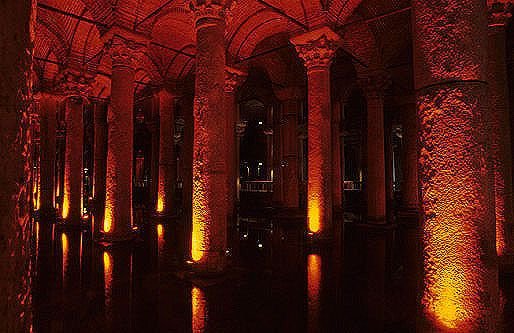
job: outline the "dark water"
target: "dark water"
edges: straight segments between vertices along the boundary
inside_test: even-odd
[[[37,223],[36,252],[35,262],[37,273],[33,292],[34,306],[34,332],[45,332],[414,332],[416,327],[417,295],[420,265],[417,232],[400,226],[396,228],[361,228],[352,223],[336,224],[336,239],[332,244],[319,247],[308,246],[302,225],[297,222],[263,220],[244,222],[234,235],[232,243],[232,267],[225,276],[209,279],[196,279],[188,274],[186,237],[180,222],[171,222],[158,225],[149,222],[140,227],[140,239],[134,243],[108,248],[94,243],[88,230],[61,230],[53,224],[43,221]],[[502,292],[505,303],[505,316],[511,319],[513,314],[514,284],[504,279]],[[514,331],[511,320],[504,323],[506,332]]]

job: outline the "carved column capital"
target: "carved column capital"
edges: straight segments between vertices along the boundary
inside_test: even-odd
[[[59,94],[63,98],[78,98],[83,99],[87,101],[92,89],[91,85],[94,80],[94,77],[89,77],[83,74],[70,69],[66,69],[59,73],[56,79],[55,92]]]
[[[221,20],[225,20],[229,15],[231,7],[235,2],[232,0],[190,0],[190,8],[194,15],[194,21],[197,28],[203,24],[200,23],[206,19]]]
[[[378,70],[367,73],[358,79],[358,83],[367,98],[374,98],[383,97],[386,91],[390,86],[392,82],[389,73],[383,70]]]
[[[505,27],[509,22],[512,16],[511,12],[512,8],[512,4],[510,1],[504,2],[500,1],[496,1],[489,5],[488,14],[488,20],[489,26],[500,26]]]
[[[328,69],[339,46],[341,39],[339,35],[327,27],[321,27],[323,28],[308,32],[302,35],[292,38],[291,41],[295,47],[297,52],[304,62],[307,70],[317,69],[321,68]]]
[[[240,86],[245,82],[248,74],[242,71],[231,67],[226,66],[225,69],[225,88],[224,86],[225,93],[234,93],[236,89]]]
[[[135,61],[139,58],[145,47],[148,41],[145,36],[131,32],[119,27],[115,26],[101,37],[104,41],[104,46],[106,51],[111,57],[113,67],[121,66],[126,67],[134,67]]]

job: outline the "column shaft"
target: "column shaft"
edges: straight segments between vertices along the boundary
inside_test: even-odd
[[[236,149],[237,149],[236,132],[237,107],[236,95],[234,91],[230,92],[225,91],[226,128],[227,141],[226,148],[227,174],[227,212],[229,216],[229,221],[235,222],[236,211],[237,187],[237,175],[238,169],[237,167],[238,163]]]
[[[282,169],[283,185],[284,192],[283,197],[283,204],[285,208],[299,208],[299,192],[298,157],[298,136],[297,132],[298,120],[298,113],[300,109],[300,99],[287,99],[282,102],[282,115],[283,119],[282,134],[282,145],[283,157],[285,164]]]
[[[93,169],[94,173],[94,201],[95,205],[94,218],[94,232],[97,236],[101,231],[104,212],[105,207],[106,179],[107,149],[108,132],[107,123],[107,112],[108,106],[102,102],[96,102],[94,109],[94,165]]]
[[[134,83],[135,71],[133,67],[122,62],[113,61],[111,84],[111,106],[108,111],[108,142],[106,188],[106,199],[103,231],[110,240],[123,240],[131,237],[132,231],[132,186],[133,164],[133,119],[134,97]]]
[[[65,152],[63,197],[62,218],[69,224],[80,224],[82,216],[82,200],[83,184],[82,180],[83,168],[83,153],[84,137],[83,114],[84,103],[81,98],[70,97],[66,101],[66,137]]]
[[[418,139],[416,105],[414,104],[407,104],[403,113],[403,175],[404,179],[402,187],[402,199],[404,208],[408,210],[417,211],[419,210],[418,182],[418,154],[417,143]]]
[[[174,137],[175,117],[175,96],[166,91],[159,92],[159,111],[160,115],[159,128],[159,175],[158,188],[157,213],[164,215],[172,215],[175,211],[174,202],[175,194],[176,172],[176,161]]]
[[[487,27],[485,1],[475,0],[428,1],[424,0],[413,0],[414,66],[420,139],[420,178],[423,223],[424,290],[422,298],[423,320],[422,331],[455,332],[498,332],[497,315],[499,309],[497,259],[495,244],[495,229],[492,185],[489,176],[487,125],[487,50],[486,31]]]
[[[337,101],[333,106],[332,115],[332,170],[333,178],[332,185],[333,201],[334,207],[341,209],[343,202],[342,196],[343,186],[342,182],[343,182],[342,168],[341,139],[341,119],[342,105],[341,101]]]
[[[56,115],[59,105],[59,99],[55,96],[47,94],[43,94],[40,103],[40,112],[41,116],[40,127],[41,144],[40,163],[40,212],[45,215],[50,215],[55,213],[55,174],[56,152]]]
[[[194,141],[193,164],[193,219],[192,242],[192,257],[198,269],[204,271],[219,271],[225,269],[225,252],[227,243],[226,172],[225,148],[227,144],[225,135],[226,121],[222,112],[224,104],[225,62],[224,34],[225,30],[225,23],[222,6],[212,5],[200,5],[199,12],[203,12],[203,6],[207,6],[209,15],[199,13],[195,23],[197,44],[196,67],[196,78],[194,110]],[[212,15],[211,10],[218,12],[219,16]]]

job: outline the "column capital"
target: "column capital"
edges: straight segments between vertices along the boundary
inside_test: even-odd
[[[232,67],[226,66],[225,69],[225,88],[224,86],[225,93],[234,93],[236,89],[240,86],[246,81],[248,74],[245,72],[238,69]]]
[[[512,8],[512,3],[509,1],[503,2],[505,1],[496,1],[488,6],[488,23],[490,27],[496,26],[500,26],[505,27],[509,22],[512,16],[511,12]]]
[[[297,100],[301,100],[305,98],[306,97],[305,93],[305,89],[302,87],[295,86],[291,86],[289,87],[283,87],[274,89],[274,93],[277,99],[282,102],[286,101]]]
[[[292,38],[291,42],[295,47],[298,54],[303,61],[308,71],[309,70],[320,68],[328,69],[340,44],[341,38],[338,34],[333,31],[328,27],[322,27],[320,28]]]
[[[79,72],[72,69],[65,69],[59,73],[56,79],[55,92],[60,95],[62,99],[73,98],[79,98],[87,101],[92,89],[91,85],[95,79],[93,77],[89,77]]]
[[[239,137],[243,137],[246,131],[247,125],[248,127],[248,122],[246,121],[240,121],[236,123],[236,135]]]
[[[106,33],[101,37],[104,42],[104,48],[111,58],[113,67],[119,66],[130,67],[134,67],[134,63],[148,43],[148,37],[129,31],[120,27],[114,26]]]
[[[384,70],[376,70],[363,74],[358,80],[359,85],[363,91],[367,98],[374,97],[374,98],[383,97],[385,92],[390,86],[392,82],[390,76],[388,72]]]
[[[57,101],[58,102],[60,102],[66,97],[61,94],[57,92],[51,91],[38,91],[33,95],[34,99],[36,102],[40,102],[44,100],[48,100],[53,99]]]
[[[228,15],[230,10],[232,6],[235,2],[232,0],[190,0],[190,8],[194,15],[195,26],[198,27],[200,26],[199,21],[204,19],[225,20]]]

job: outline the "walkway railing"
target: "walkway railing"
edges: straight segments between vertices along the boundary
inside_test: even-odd
[[[273,182],[271,181],[242,181],[241,184],[240,191],[243,192],[249,192],[268,193],[272,193],[273,191]]]

